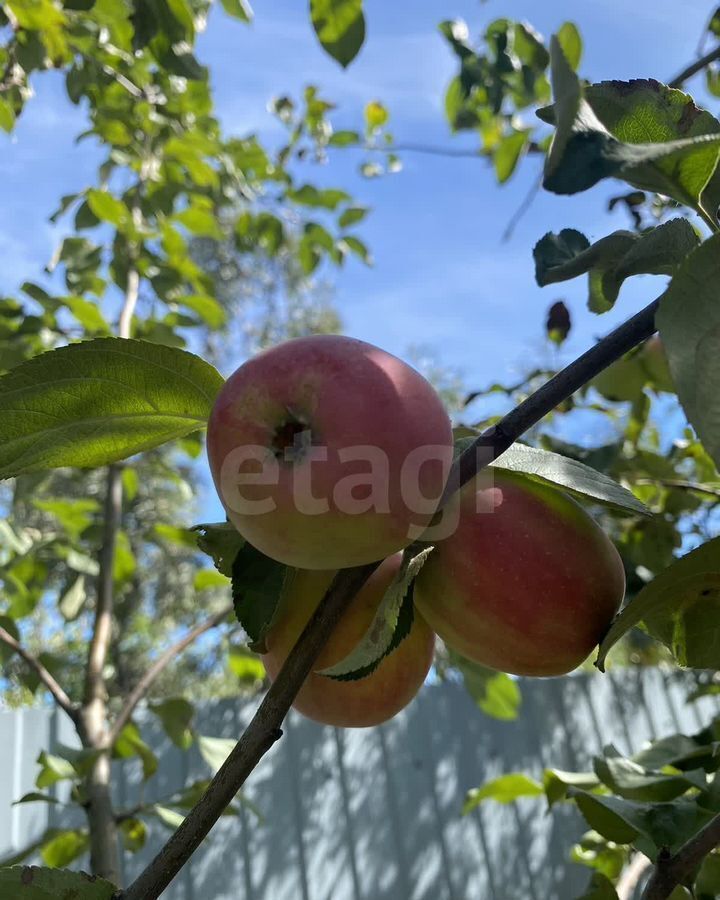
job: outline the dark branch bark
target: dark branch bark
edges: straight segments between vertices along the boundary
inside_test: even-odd
[[[720,844],[720,813],[693,837],[689,840],[673,855],[661,853],[656,862],[655,870],[642,895],[642,900],[666,900],[675,888],[689,877],[711,851]]]
[[[229,605],[191,630],[182,638],[168,648],[164,652],[143,675],[127,698],[122,708],[109,731],[108,744],[111,748],[124,727],[130,719],[139,702],[144,698],[156,680],[170,663],[188,646],[203,634],[220,624],[232,611],[232,605]]]
[[[4,628],[0,627],[0,641],[15,651],[36,674],[60,708],[64,710],[73,722],[77,722],[78,714],[78,709],[73,703],[62,687],[42,663],[35,656],[30,653],[12,636]]]
[[[123,900],[156,900],[170,883],[203,840],[259,761],[281,735],[280,727],[297,693],[347,605],[378,565],[371,565],[339,572],[326,595],[317,608],[246,730],[202,798],[162,849],[130,887],[116,896]],[[655,331],[654,319],[658,303],[655,301],[562,371],[482,436],[459,458],[449,478],[453,488],[444,495],[442,502],[495,456],[504,451],[523,433],[602,370]]]
[[[693,76],[704,69],[712,63],[720,59],[720,45],[689,65],[670,81],[668,82],[668,86],[674,88],[680,88],[688,80]]]

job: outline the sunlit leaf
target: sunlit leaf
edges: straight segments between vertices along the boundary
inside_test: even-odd
[[[97,466],[122,459],[204,427],[222,379],[212,366],[189,353],[144,342],[107,338],[75,344],[39,355],[0,377],[0,478],[61,466]]]
[[[365,38],[365,23],[362,0],[310,0],[310,13],[313,26],[319,40],[326,52],[346,68],[355,57],[361,48]]]

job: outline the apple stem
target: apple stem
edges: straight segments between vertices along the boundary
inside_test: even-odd
[[[260,760],[282,734],[280,727],[304,681],[348,604],[377,567],[379,562],[339,572],[293,648],[281,670],[237,744],[211,782],[202,798],[155,857],[127,890],[116,893],[114,900],[157,900],[210,831]],[[441,504],[480,470],[507,449],[525,432],[609,365],[655,332],[655,314],[660,303],[656,300],[616,329],[560,372],[476,440],[455,462]]]

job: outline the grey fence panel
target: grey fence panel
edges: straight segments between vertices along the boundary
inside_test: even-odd
[[[519,900],[567,900],[581,893],[589,872],[568,861],[569,848],[585,828],[573,807],[559,807],[548,817],[542,803],[527,800],[504,806],[488,803],[462,818],[459,813],[467,790],[507,771],[522,770],[538,776],[549,765],[572,770],[586,767],[590,755],[610,743],[623,752],[636,751],[645,740],[676,731],[691,732],[705,726],[720,708],[715,697],[687,704],[688,680],[682,673],[633,669],[605,676],[523,681],[523,715],[512,723],[483,717],[459,684],[428,685],[408,708],[389,723],[374,729],[340,730],[319,726],[294,714],[286,722],[285,735],[262,760],[246,786],[245,795],[262,813],[262,820],[246,805],[239,816],[224,817],[165,895],[170,900]],[[59,744],[78,745],[68,718],[55,711],[28,709],[0,713],[0,858],[38,838],[48,827],[83,823],[77,812],[68,814],[61,805],[30,804],[12,807],[13,800],[34,789],[38,754]],[[142,802],[161,802],[185,785],[210,774],[195,745],[187,754],[170,743],[153,716],[141,719],[143,737],[160,759],[157,773],[144,783],[139,759],[113,763],[115,800],[124,810]],[[199,734],[237,738],[251,717],[258,702],[220,701],[200,708],[195,726]],[[127,884],[160,848],[169,831],[154,819],[144,851],[123,859],[123,879]],[[57,784],[49,791],[60,800],[67,799],[67,785]]]

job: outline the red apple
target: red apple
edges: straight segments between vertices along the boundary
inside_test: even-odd
[[[617,550],[599,526],[574,500],[559,491],[518,475],[490,468],[458,493],[459,514],[456,531],[437,545],[417,577],[414,596],[418,610],[448,646],[465,657],[498,670],[523,675],[549,676],[567,673],[579,665],[599,642],[622,601],[625,587],[624,569]]]
[[[305,681],[293,705],[302,714],[321,723],[342,727],[360,727],[376,725],[394,716],[411,701],[425,680],[433,658],[435,635],[416,611],[410,633],[378,666],[369,676],[353,681],[339,681],[316,673],[341,661],[351,652],[365,634],[386,591],[399,568],[402,555],[398,553],[384,561],[374,572],[350,604],[318,658],[314,670]],[[269,676],[274,681],[288,655],[334,577],[336,571],[308,571],[298,570],[277,611],[275,622],[266,636],[267,653],[262,658]]]
[[[349,567],[379,560],[410,544],[430,521],[447,478],[452,455],[451,423],[435,390],[419,373],[397,358],[369,344],[339,335],[321,335],[289,341],[262,353],[242,365],[225,383],[212,410],[208,430],[208,453],[214,481],[229,518],[249,542],[272,559],[303,569],[329,569]]]

